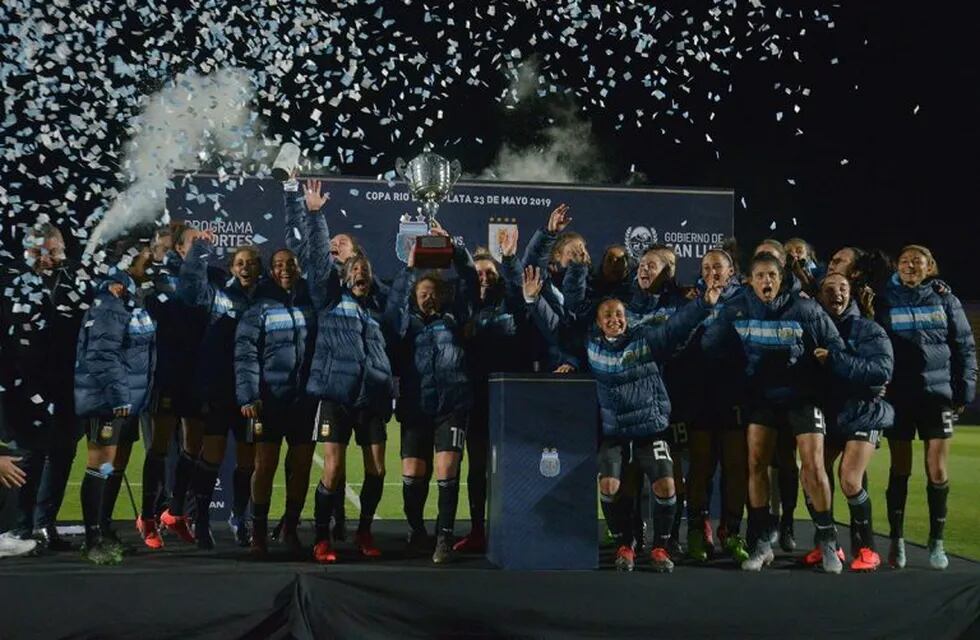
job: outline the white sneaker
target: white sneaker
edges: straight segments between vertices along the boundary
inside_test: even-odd
[[[906,565],[906,556],[905,543],[903,538],[893,538],[890,543],[889,556],[889,565],[895,569],[903,569]]]
[[[0,558],[7,557],[13,557],[25,555],[33,551],[37,545],[37,541],[32,539],[28,540],[22,540],[11,532],[0,534]]]
[[[753,550],[748,559],[742,562],[741,567],[742,571],[749,571],[758,572],[764,567],[770,565],[774,559],[774,555],[770,544],[767,539],[760,538],[757,542],[755,549]]]
[[[931,568],[938,570],[944,570],[948,568],[949,561],[946,553],[944,549],[944,545],[943,540],[930,540],[928,545],[929,555],[929,560]]]

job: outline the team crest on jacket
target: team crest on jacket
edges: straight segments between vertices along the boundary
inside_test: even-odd
[[[556,448],[543,448],[541,459],[539,466],[539,470],[542,476],[547,477],[555,477],[559,475],[561,470],[559,455]]]
[[[656,229],[652,227],[640,226],[626,228],[624,239],[624,243],[631,258],[635,260],[639,260],[647,249],[658,242],[658,235]]]

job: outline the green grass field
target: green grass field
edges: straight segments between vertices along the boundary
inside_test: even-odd
[[[980,427],[959,427],[952,445],[949,467],[951,487],[946,535],[947,548],[950,552],[973,558],[980,558],[980,536],[975,535],[980,526]],[[909,486],[909,499],[906,514],[906,536],[911,541],[924,543],[929,533],[921,446],[917,446],[913,473]],[[384,519],[403,519],[399,459],[399,430],[396,422],[389,424],[386,488],[377,516]],[[884,492],[888,475],[888,459],[887,444],[873,458],[869,472],[876,525],[879,532],[887,533]],[[66,499],[60,515],[61,520],[76,521],[81,519],[78,491],[84,470],[85,446],[83,439],[74,465]],[[359,448],[353,445],[348,456],[348,482],[356,493],[363,477],[363,465]],[[143,454],[142,444],[137,442],[127,471],[138,505]],[[274,518],[282,513],[284,498],[284,482],[281,470],[275,482],[271,513]],[[117,504],[115,517],[124,520],[133,520],[132,509],[124,489]],[[313,518],[313,490],[321,469],[315,460],[311,480],[311,487],[304,511],[304,518]],[[468,519],[469,511],[465,487],[466,469],[464,460],[463,483],[460,496],[459,519]],[[847,520],[847,504],[839,492],[835,496],[835,513],[838,520]],[[433,486],[426,509],[426,518],[434,518],[436,509],[435,490]],[[807,517],[801,496],[796,516],[801,519]],[[348,518],[356,517],[356,508],[348,502]]]

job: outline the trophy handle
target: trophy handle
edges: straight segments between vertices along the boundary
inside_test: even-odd
[[[458,159],[454,159],[450,164],[451,179],[453,184],[455,184],[461,176],[462,170],[460,161]]]
[[[395,171],[397,175],[403,179],[408,179],[405,173],[406,163],[404,159],[400,157],[398,157],[395,162]]]

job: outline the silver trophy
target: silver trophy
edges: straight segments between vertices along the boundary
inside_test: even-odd
[[[272,174],[275,179],[284,182],[288,180],[292,177],[294,171],[299,168],[300,162],[301,150],[299,146],[290,142],[283,144],[273,164],[272,170]]]
[[[421,203],[421,209],[425,216],[430,228],[435,220],[435,216],[441,202],[447,198],[461,174],[461,166],[458,160],[450,161],[437,154],[430,152],[424,152],[406,163],[401,157],[396,160],[395,171],[407,184],[413,198]]]

